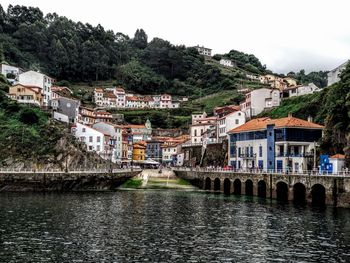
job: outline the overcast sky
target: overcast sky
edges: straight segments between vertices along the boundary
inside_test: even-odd
[[[97,1],[85,0],[61,0],[57,1],[39,0],[0,0],[4,10],[10,4],[16,4],[39,7],[44,13],[55,12],[76,21],[80,21],[94,25],[100,24],[106,29],[111,29],[116,32],[122,32],[132,37],[137,28],[142,28],[147,32],[150,41],[153,37],[158,37],[168,40],[174,44],[183,44],[190,46],[199,44],[213,49],[213,53],[226,53],[233,49],[256,55],[270,69],[277,72],[286,73],[292,70],[297,71],[303,68],[307,71],[318,70],[330,70],[344,62],[350,58],[350,1],[346,0],[213,0],[119,0],[101,0]]]

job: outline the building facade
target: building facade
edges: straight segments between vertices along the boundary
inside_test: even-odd
[[[262,118],[254,119],[234,129],[229,132],[229,165],[237,169],[247,170],[254,169],[275,171],[282,172],[292,172],[296,173],[306,170],[311,170],[316,166],[313,162],[315,152],[315,144],[322,136],[323,126],[307,121],[289,116],[289,117],[278,119]]]
[[[49,103],[52,98],[52,93],[51,88],[55,81],[54,79],[44,74],[30,70],[19,74],[18,80],[19,84],[31,86],[36,86],[41,88],[41,90],[43,97],[43,106],[49,106]]]
[[[195,48],[196,48],[199,54],[206,56],[211,57],[211,55],[212,49],[197,45]]]
[[[9,90],[9,97],[14,100],[18,101],[20,103],[33,104],[38,106],[42,106],[43,104],[43,97],[41,92],[41,88],[36,86],[33,86],[18,84],[15,85],[10,87]]]
[[[345,68],[348,62],[349,61],[347,61],[334,69],[328,72],[327,77],[327,86],[329,86],[340,81],[340,74]]]

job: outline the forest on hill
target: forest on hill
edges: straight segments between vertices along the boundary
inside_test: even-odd
[[[186,95],[214,93],[218,91],[234,89],[236,85],[236,78],[246,77],[241,75],[236,76],[223,74],[218,66],[206,64],[204,59],[195,48],[181,45],[176,46],[165,40],[156,37],[149,42],[146,32],[139,28],[132,38],[122,33],[104,29],[101,25],[94,26],[73,21],[56,13],[44,15],[40,8],[10,5],[6,11],[0,6],[0,60],[28,69],[40,70],[60,80],[65,80],[71,82],[90,82],[100,80],[115,80],[115,84],[122,84],[129,90],[142,94],[158,93],[166,91],[175,95]],[[244,68],[255,68],[255,64],[261,65],[260,61],[252,55],[241,53],[239,59],[244,60]]]

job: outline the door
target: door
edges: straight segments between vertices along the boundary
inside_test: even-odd
[[[282,172],[283,170],[283,161],[281,160],[277,160],[277,172]]]

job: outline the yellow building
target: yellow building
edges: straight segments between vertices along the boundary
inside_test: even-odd
[[[43,100],[41,92],[41,88],[36,86],[32,86],[26,85],[18,84],[9,88],[9,97],[12,99],[16,100],[20,103],[24,103],[35,104],[39,106],[42,106],[43,102]]]
[[[133,152],[132,157],[133,161],[141,161],[145,160],[145,156],[146,146],[144,142],[138,142],[133,145]]]

